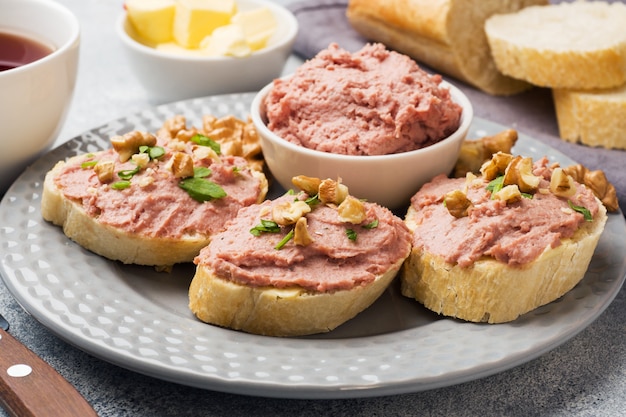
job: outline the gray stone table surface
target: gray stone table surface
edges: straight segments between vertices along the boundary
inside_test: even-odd
[[[598,319],[572,339],[536,359],[499,374],[453,386],[422,392],[383,397],[331,400],[307,400],[263,398],[208,391],[159,380],[121,368],[91,356],[59,339],[20,308],[4,285],[0,285],[0,310],[10,322],[12,334],[54,367],[80,391],[101,416],[181,416],[294,415],[309,416],[332,415],[361,416],[404,415],[445,416],[621,416],[626,410],[626,291],[622,289],[610,306]],[[58,145],[85,131],[126,115],[157,104],[141,88],[125,63],[120,44],[114,32],[114,22],[122,10],[123,0],[57,0],[76,13],[82,25],[82,39],[79,75],[74,102],[67,121],[57,141]],[[494,99],[492,105],[479,116],[502,123],[515,124],[505,99]],[[285,73],[291,72],[302,60],[294,55],[287,64]],[[541,105],[533,111],[540,117],[548,117],[538,113],[552,111]],[[280,0],[284,4],[291,4],[292,0]],[[480,97],[481,102],[488,103],[488,98]],[[0,410],[0,416],[7,416],[5,410]],[[494,110],[499,107],[503,109],[501,114]]]

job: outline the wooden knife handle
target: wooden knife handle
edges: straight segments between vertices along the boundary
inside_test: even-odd
[[[96,412],[74,387],[53,368],[4,330],[0,330],[0,403],[11,416],[18,417],[84,417],[97,416]]]

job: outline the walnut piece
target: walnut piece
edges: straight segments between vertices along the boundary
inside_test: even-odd
[[[576,192],[576,188],[574,180],[571,176],[564,172],[562,168],[558,167],[553,170],[550,183],[550,191],[555,195],[562,197],[569,197],[573,196]]]
[[[461,147],[460,153],[454,169],[454,177],[463,177],[469,172],[478,173],[483,163],[491,158],[493,154],[500,152],[506,153],[510,153],[518,138],[518,134],[516,130],[508,129],[491,136],[487,136],[474,140],[468,140],[464,141]]]
[[[518,186],[514,184],[510,185],[505,186],[497,192],[493,194],[493,198],[499,200],[504,200],[507,204],[516,202],[521,200],[522,196],[520,190]]]
[[[173,174],[175,178],[186,178],[194,176],[194,165],[193,160],[191,156],[185,153],[181,152],[174,152],[170,160],[170,167]]]
[[[341,204],[344,200],[349,194],[348,187],[341,183],[340,177],[338,180],[325,179],[321,181],[319,188],[319,198],[322,203],[327,204]]]
[[[580,164],[563,167],[563,171],[572,177],[576,181],[589,187],[597,198],[601,201],[608,211],[613,212],[617,211],[619,209],[619,205],[615,187],[607,180],[605,173],[601,170],[596,170],[592,171]]]
[[[339,217],[342,222],[348,222],[354,224],[360,224],[365,220],[366,216],[366,211],[365,206],[362,201],[352,196],[348,195],[339,205],[337,209],[338,211]]]
[[[307,246],[312,243],[313,243],[313,239],[310,235],[308,231],[308,226],[306,217],[300,217],[297,221],[294,228],[294,244],[301,246]]]
[[[295,224],[298,220],[311,211],[311,207],[304,201],[296,200],[298,201],[284,202],[273,207],[272,212],[272,218],[277,224],[285,226],[288,225]]]
[[[298,175],[300,176],[292,177],[292,184],[300,189],[310,196],[314,196],[314,195],[318,194],[321,181],[319,178],[310,177],[302,175]]]
[[[444,195],[443,202],[445,206],[451,215],[457,218],[465,217],[468,215],[469,209],[472,205],[472,203],[464,192],[460,190],[454,190],[449,192]]]
[[[157,137],[150,133],[135,130],[127,133],[121,136],[113,136],[110,140],[114,149],[118,154],[121,162],[125,162],[129,160],[133,154],[138,153],[140,146],[155,146],[157,142]]]
[[[532,193],[536,192],[540,184],[541,178],[534,175],[532,171],[533,169],[533,165],[532,158],[527,157],[515,156],[510,162],[505,171],[503,182],[504,185],[516,185],[519,187],[519,191],[526,193]]]
[[[505,174],[506,170],[510,163],[513,159],[513,155],[506,153],[502,152],[498,152],[493,154],[491,158],[485,162],[483,164],[480,168],[480,172],[486,180],[490,181],[496,178],[501,175]]]
[[[98,178],[101,183],[106,183],[112,180],[114,176],[115,170],[115,165],[114,161],[98,161],[93,168]]]

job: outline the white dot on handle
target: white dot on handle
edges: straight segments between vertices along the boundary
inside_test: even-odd
[[[17,364],[8,368],[7,371],[8,375],[12,377],[23,377],[27,376],[32,372],[32,368],[30,366],[23,364]]]

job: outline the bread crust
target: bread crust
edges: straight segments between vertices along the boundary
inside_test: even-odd
[[[626,129],[626,85],[614,89],[598,90],[583,90],[553,89],[552,91],[559,129],[559,133],[561,138],[571,142],[578,142],[590,146],[597,146],[612,149],[626,149],[626,137],[624,133]]]
[[[370,0],[350,0],[347,11],[347,17],[353,27],[366,38],[383,43],[392,48],[436,70],[461,80],[493,95],[511,95],[528,89],[532,86],[526,82],[503,75],[497,69],[491,57],[488,43],[483,29],[484,21],[492,14],[515,11],[530,5],[547,4],[548,0]]]
[[[405,258],[404,257],[395,263],[383,274],[377,276],[375,280],[366,285],[358,286],[351,289],[331,292],[311,292],[300,287],[282,288],[245,286],[217,276],[210,268],[202,265],[198,266],[189,290],[189,307],[198,318],[207,323],[260,335],[284,337],[305,335],[328,332],[352,318],[372,304],[386,289],[396,276]]]
[[[403,295],[415,299],[429,309],[439,314],[474,322],[502,323],[514,320],[521,315],[557,299],[573,288],[584,276],[607,220],[606,209],[600,203],[600,209],[592,222],[585,222],[571,238],[563,239],[560,246],[546,249],[536,260],[519,267],[511,266],[487,257],[482,258],[469,267],[465,268],[445,262],[442,258],[417,248],[413,248],[401,271],[401,290]],[[409,229],[414,230],[418,227],[415,221],[416,210],[412,207],[407,212],[406,222]]]
[[[604,2],[576,2],[540,7],[530,7],[520,12],[493,16],[485,21],[485,30],[494,60],[499,71],[506,75],[526,81],[534,85],[551,88],[581,89],[608,88],[619,86],[626,82],[626,35],[615,37],[613,33],[623,33],[623,22],[626,17],[626,7],[618,3],[610,5]],[[581,38],[585,40],[593,38],[594,42],[589,42],[581,47]],[[597,31],[604,31],[608,35],[603,37],[595,36]]]
[[[127,232],[99,222],[85,211],[82,205],[65,197],[60,189],[55,185],[54,178],[59,175],[66,163],[60,160],[45,176],[42,195],[41,214],[44,219],[62,227],[65,235],[86,249],[109,259],[119,261],[126,264],[147,265],[161,267],[167,267],[177,263],[191,262],[201,249],[209,243],[211,237],[203,234],[188,235],[178,238],[149,237],[139,234]],[[253,170],[254,175],[259,177],[262,181],[262,191],[259,196],[259,200],[263,199],[267,191],[267,181],[262,173]],[[73,159],[83,157],[77,156],[70,159],[67,164]]]

